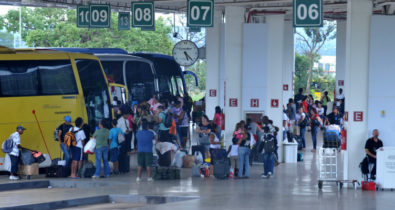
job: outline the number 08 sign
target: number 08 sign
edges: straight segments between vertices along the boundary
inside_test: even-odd
[[[149,28],[153,28],[154,26],[155,17],[154,8],[154,2],[132,2],[132,26],[134,27]]]
[[[214,6],[214,1],[212,0],[188,0],[187,3],[187,26],[190,27],[213,27],[213,20],[214,10],[213,12]]]
[[[322,27],[323,25],[323,0],[293,0],[293,19],[294,27]]]

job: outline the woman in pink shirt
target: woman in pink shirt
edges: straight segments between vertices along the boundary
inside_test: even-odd
[[[218,106],[216,106],[215,109],[215,114],[213,119],[213,123],[215,126],[215,130],[216,128],[215,132],[218,138],[220,139],[221,137],[221,132],[222,116],[222,111],[220,107]]]

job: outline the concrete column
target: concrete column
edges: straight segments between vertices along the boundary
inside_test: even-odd
[[[278,126],[280,128],[282,127],[283,111],[282,113],[283,95],[283,89],[282,82],[283,84],[284,56],[284,36],[285,32],[284,19],[284,15],[267,15],[266,20],[268,29],[267,42],[267,51],[268,49],[267,58],[267,98],[266,102],[267,112],[265,113],[269,118],[273,120],[274,125]],[[279,155],[279,161],[282,161],[282,154],[283,150],[282,145],[282,132],[279,132]],[[271,104],[273,99],[278,100],[277,108],[272,108]]]
[[[294,30],[292,21],[286,21],[284,24],[284,47],[283,68],[283,85],[288,85],[288,90],[284,90],[283,93],[283,103],[285,107],[288,102],[289,98],[293,98],[293,78],[295,62],[294,41]]]
[[[214,13],[214,27],[206,29],[206,55],[207,59],[206,74],[206,112],[207,116],[211,119],[214,115],[214,107],[220,105],[220,67],[221,45],[221,40],[222,18],[222,11],[216,10]],[[210,91],[215,91],[215,96],[210,96]]]
[[[347,179],[361,179],[361,175],[359,167],[358,167],[361,160],[364,156],[364,145],[368,135],[368,117],[368,86],[369,64],[370,23],[372,14],[372,0],[348,0],[347,12],[346,58],[345,83],[345,99],[346,97],[345,109],[349,114],[349,121],[347,125],[347,138],[348,160],[345,165],[346,174]],[[354,112],[363,112],[363,121],[354,122]]]
[[[344,81],[345,77],[346,61],[346,38],[347,26],[347,22],[343,20],[339,20],[338,19],[337,24],[336,51],[336,90],[338,91],[339,88],[342,88],[344,92],[344,86],[340,85],[339,87],[339,80],[340,80]]]
[[[245,9],[241,7],[231,6],[227,6],[225,9],[225,53],[224,62],[225,72],[224,76],[225,82],[225,109],[224,107],[225,115],[225,145],[231,144],[232,134],[236,123],[242,119],[242,112],[241,108],[242,96],[242,89],[241,91],[242,83],[242,44],[243,30],[242,25],[244,21],[244,17]],[[231,99],[237,100],[237,104],[229,104]]]

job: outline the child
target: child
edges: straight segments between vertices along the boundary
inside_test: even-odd
[[[119,166],[118,162],[119,152],[118,136],[119,134],[124,135],[122,129],[117,127],[117,120],[113,120],[112,123],[112,127],[113,127],[110,131],[110,137],[109,135],[110,145],[110,160],[113,164],[113,173],[114,175],[118,175],[119,173]]]
[[[273,175],[274,171],[274,164],[275,160],[274,155],[276,145],[275,144],[275,137],[274,135],[270,133],[270,131],[269,127],[264,127],[263,146],[263,154],[264,172],[261,177],[264,178],[268,178]]]
[[[230,161],[231,165],[229,178],[233,178],[235,175],[237,178],[238,162],[238,140],[237,138],[233,138],[232,141],[232,145],[229,146],[227,153],[230,159]]]
[[[239,139],[243,138],[244,133],[242,127],[243,126],[239,123],[237,123],[236,128],[234,134],[234,138],[235,136],[238,140]]]

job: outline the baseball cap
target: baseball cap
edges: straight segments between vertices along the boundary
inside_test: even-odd
[[[65,122],[66,122],[70,123],[72,120],[70,116],[65,116],[64,118]]]
[[[16,130],[26,130],[26,128],[24,128],[24,127],[20,125],[21,126],[17,126]]]

